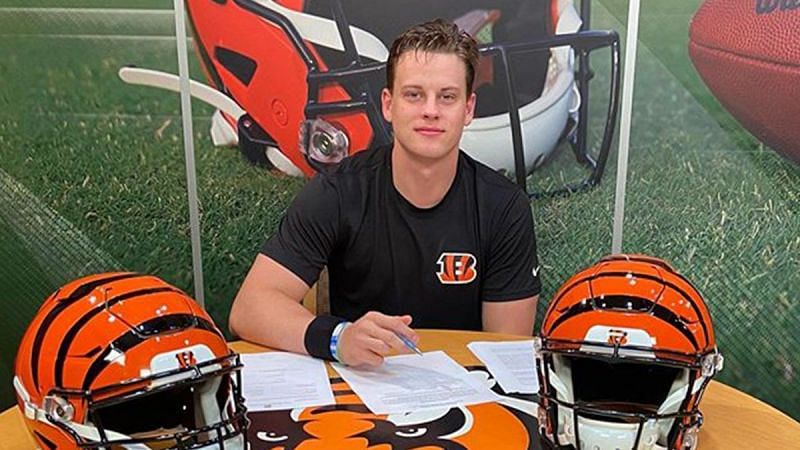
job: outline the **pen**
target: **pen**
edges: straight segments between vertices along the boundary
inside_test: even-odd
[[[422,356],[423,354],[411,340],[405,336],[399,333],[395,332],[395,335],[402,341],[405,346],[413,351],[419,355]]]

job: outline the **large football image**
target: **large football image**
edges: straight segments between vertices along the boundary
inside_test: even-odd
[[[796,163],[800,163],[800,0],[706,0],[697,11],[691,23],[689,33],[689,55],[701,77],[720,102],[742,125],[767,145]]]

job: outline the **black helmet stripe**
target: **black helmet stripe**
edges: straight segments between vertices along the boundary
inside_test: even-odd
[[[118,338],[108,345],[93,362],[88,371],[82,385],[82,390],[88,390],[93,382],[106,367],[112,363],[106,359],[114,351],[124,353],[149,339],[153,335],[190,328],[195,328],[211,332],[219,335],[217,328],[206,319],[189,314],[175,314],[155,318],[136,326],[136,330],[132,330]]]
[[[258,65],[255,60],[243,54],[221,46],[217,46],[214,50],[214,54],[216,58],[224,68],[240,81],[243,85],[248,86],[252,80],[258,67]]]
[[[605,277],[623,277],[627,276],[629,272],[604,272],[599,274],[593,273],[580,278],[561,290],[562,294],[571,291],[573,287],[581,283]],[[684,289],[659,277],[647,274],[637,273],[634,275],[639,278],[660,282],[676,291],[682,296],[687,299],[692,298]],[[692,301],[688,301],[698,318],[703,316],[697,304]],[[699,320],[700,324],[703,330],[707,343],[709,340],[709,333],[705,321]],[[561,296],[552,299],[548,308],[555,308]],[[688,283],[696,291],[693,285],[681,276],[680,278]]]
[[[33,343],[30,360],[34,385],[39,389],[39,359],[43,340],[51,324],[59,314],[72,304],[89,293],[100,285],[120,280],[142,276],[141,274],[135,273],[123,273],[101,278],[85,283],[74,290],[71,294],[64,298],[49,312],[40,325]]]
[[[43,435],[37,431],[34,431],[34,435],[37,441],[42,442],[40,443],[44,444],[45,448],[49,450],[57,450],[57,445],[48,439]]]
[[[183,292],[173,287],[161,287],[144,289],[128,292],[112,298],[103,303],[99,303],[91,310],[75,322],[65,335],[61,342],[56,358],[55,369],[55,386],[59,387],[63,387],[64,363],[71,345],[75,337],[78,333],[85,325],[89,321],[103,311],[121,301],[128,300],[135,298],[145,298],[151,294],[170,291],[178,293]]]
[[[187,16],[192,32],[192,36],[195,41],[195,47],[206,69],[206,71],[217,89],[225,94],[229,94],[211,59],[208,54],[206,48],[196,27],[194,21],[192,8],[187,5]]]
[[[637,262],[653,264],[668,271],[673,275],[685,282],[693,289],[697,292],[697,289],[692,282],[683,275],[675,270],[670,264],[657,258],[644,255],[615,255],[601,259],[601,261],[624,261],[628,260]]]
[[[668,323],[681,332],[692,344],[695,350],[699,350],[699,346],[694,336],[688,328],[686,322],[673,312],[661,305],[654,303],[650,300],[638,297],[621,295],[617,296],[605,296],[601,298],[596,297],[588,299],[584,302],[576,303],[555,321],[551,328],[554,330],[561,324],[570,319],[591,311],[612,309],[619,310],[627,310],[634,311],[645,314],[650,314],[663,321]]]

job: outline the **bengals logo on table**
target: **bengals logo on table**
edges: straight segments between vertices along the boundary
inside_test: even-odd
[[[438,267],[437,277],[442,284],[466,284],[471,282],[477,277],[476,258],[471,254],[465,253],[443,252],[437,261]]]
[[[250,425],[248,435],[251,448],[257,450],[456,450],[480,449],[533,450],[538,449],[536,413],[537,403],[531,398],[513,398],[501,394],[499,402],[461,407],[443,408],[399,415],[374,415],[339,377],[331,380],[337,405],[280,411],[249,412]],[[488,379],[489,375],[482,368],[472,373]]]

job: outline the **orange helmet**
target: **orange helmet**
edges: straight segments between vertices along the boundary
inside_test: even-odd
[[[701,397],[712,376],[722,368],[723,359],[716,347],[711,317],[703,298],[691,283],[660,259],[639,255],[611,255],[570,278],[558,291],[548,308],[536,343],[540,384],[539,421],[542,438],[552,445],[578,448],[656,450],[695,448],[702,417],[698,407]]]
[[[240,394],[240,357],[229,349],[223,336],[206,312],[183,292],[155,277],[131,273],[105,273],[79,279],[60,288],[43,303],[24,335],[16,359],[14,383],[18,404],[27,426],[39,448],[128,448],[132,449],[163,448],[246,448],[246,419],[243,399]]]

